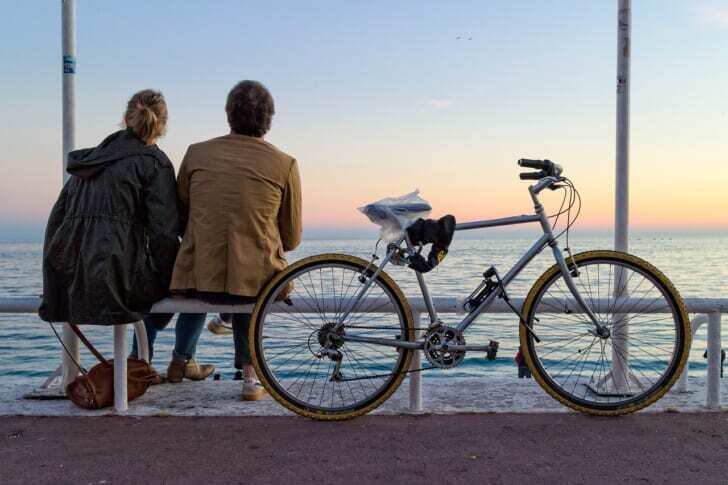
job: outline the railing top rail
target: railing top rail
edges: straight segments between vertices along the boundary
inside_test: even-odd
[[[195,299],[167,298],[155,304],[151,310],[152,313],[248,313],[252,311],[253,305],[236,305],[210,304]],[[0,313],[36,313],[40,304],[40,297],[34,296],[9,296],[0,298]],[[728,313],[728,298],[686,298],[685,303],[689,313]],[[433,301],[438,312],[443,313],[464,313],[462,306],[462,300],[454,297],[434,297]],[[649,300],[628,299],[626,303],[632,311],[638,311],[647,312],[652,311]],[[425,313],[427,309],[421,297],[407,298],[414,312]],[[501,300],[496,300],[487,313],[511,313],[511,309]],[[293,311],[306,311],[303,305],[297,305],[294,299],[294,307],[289,307],[283,303],[279,303],[279,308],[284,311],[288,308]],[[516,308],[520,308],[524,302],[524,298],[512,298],[511,301]],[[578,312],[576,304],[571,305],[573,312]],[[594,305],[599,306],[601,302],[597,301]],[[564,301],[560,300],[558,304],[563,305]],[[370,307],[376,308],[377,304]]]

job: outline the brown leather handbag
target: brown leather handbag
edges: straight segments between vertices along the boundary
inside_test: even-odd
[[[114,401],[114,361],[105,359],[87,339],[76,325],[70,324],[72,329],[83,343],[100,362],[87,371],[76,362],[82,374],[66,386],[66,395],[75,404],[86,409],[99,409],[112,406]],[[157,374],[146,361],[134,358],[127,358],[127,375],[128,401],[132,401],[145,393]]]

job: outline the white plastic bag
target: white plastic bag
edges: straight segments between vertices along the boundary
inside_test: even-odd
[[[391,242],[395,241],[401,237],[404,230],[416,220],[419,218],[426,218],[430,213],[432,209],[431,205],[419,195],[419,189],[413,192],[399,197],[390,197],[366,205],[357,209],[369,218],[369,220],[381,227],[380,234],[381,239],[386,242]]]

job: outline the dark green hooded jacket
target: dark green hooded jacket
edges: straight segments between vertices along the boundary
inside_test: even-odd
[[[178,202],[174,169],[166,155],[155,145],[147,146],[129,129],[113,133],[95,148],[78,150],[69,154],[68,171],[72,176],[65,185],[50,215],[46,229],[43,259],[43,297],[39,315],[44,321],[106,325],[127,323],[140,320],[153,303],[166,296],[179,244],[179,225]]]

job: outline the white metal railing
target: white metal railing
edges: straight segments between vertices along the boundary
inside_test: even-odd
[[[707,358],[708,362],[706,406],[710,409],[720,408],[721,325],[721,315],[728,312],[728,298],[687,298],[685,302],[689,314],[696,315],[692,320],[693,337],[702,325],[708,323],[707,342]],[[167,298],[155,304],[151,310],[152,313],[248,313],[252,311],[252,305],[230,305],[210,304],[192,299]],[[115,365],[115,405],[117,412],[123,412],[127,410],[126,393],[126,368],[127,337],[126,326],[120,325],[114,327],[114,346],[115,362],[122,362],[120,366]],[[36,313],[40,302],[40,297],[0,297],[0,313]],[[409,402],[411,411],[418,412],[422,410],[421,373],[415,372],[410,375]],[[438,313],[463,313],[462,300],[445,297],[435,297],[433,301]],[[412,309],[416,327],[421,327],[421,315],[426,314],[427,309],[422,298],[409,298]],[[139,321],[134,326],[140,345],[140,358],[147,359],[146,337],[143,325]],[[63,360],[67,379],[76,376],[76,367],[64,351]],[[513,311],[501,300],[496,300],[487,313],[510,313]],[[688,391],[688,367],[686,367],[676,389],[683,392]],[[282,303],[279,309],[307,313],[311,309],[297,306],[294,299],[292,308]],[[415,352],[412,364],[412,369],[421,367],[421,352]],[[637,301],[634,310],[650,311],[650,303]],[[519,309],[523,303],[523,299],[514,298],[510,301]],[[376,308],[377,304],[366,307]]]

